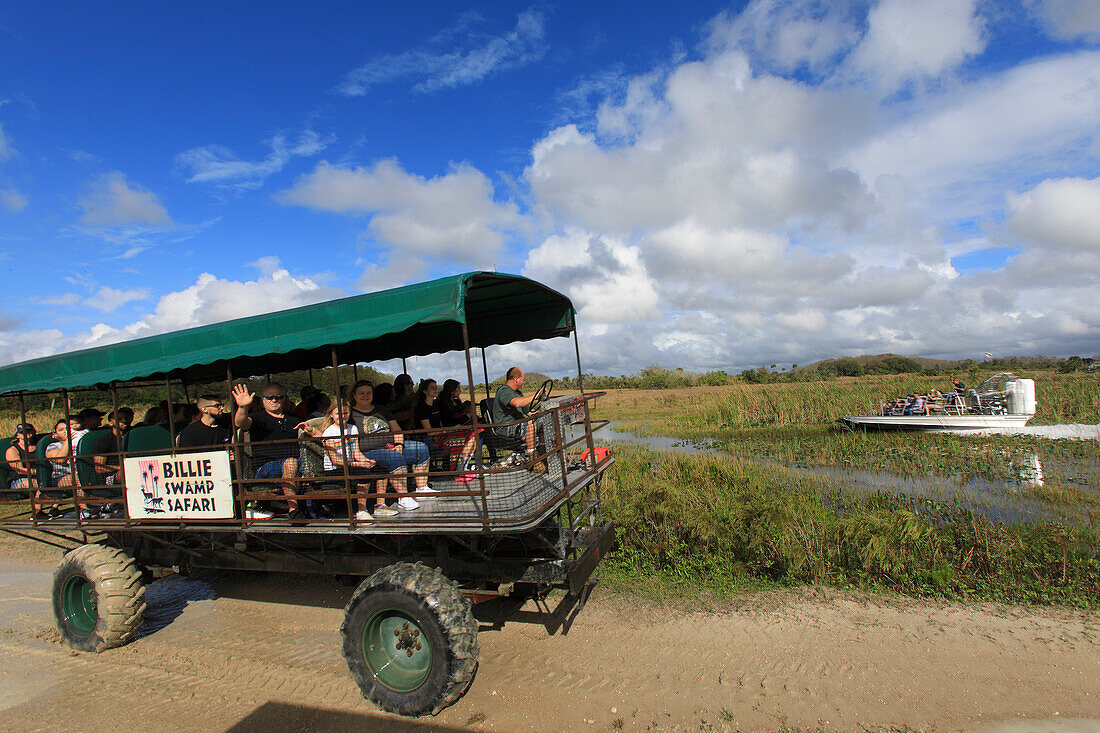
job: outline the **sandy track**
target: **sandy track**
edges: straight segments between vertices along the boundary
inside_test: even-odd
[[[598,593],[570,625],[531,603],[522,608],[480,607],[482,655],[478,674],[467,696],[435,718],[410,722],[377,712],[360,697],[340,656],[338,629],[351,587],[325,581],[219,575],[161,580],[149,587],[150,614],[141,638],[125,647],[96,655],[74,654],[61,645],[48,610],[49,567],[4,560],[0,565],[0,729],[7,730],[434,730],[776,730],[783,726],[830,730],[977,730],[992,722],[1028,719],[1020,731],[1037,729],[1036,720],[1100,719],[1100,619],[1096,615],[1014,608],[965,608],[810,590],[750,595],[718,612],[690,613],[608,593]],[[1100,720],[1052,725],[1051,730],[1100,730]]]

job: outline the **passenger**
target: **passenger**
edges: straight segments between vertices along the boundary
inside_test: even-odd
[[[76,427],[80,424],[74,419],[67,421],[63,419],[56,422],[54,431],[45,452],[46,457],[51,461],[52,482],[54,486],[60,486],[71,485],[71,465],[69,459],[69,453],[70,433],[76,432]]]
[[[357,438],[359,433],[355,423],[350,421],[351,411],[350,405],[345,402],[339,402],[332,405],[324,420],[317,427],[323,442],[324,454],[323,472],[327,476],[344,476],[345,452],[349,476],[362,476],[375,473],[376,461],[366,457],[361,450]],[[375,504],[375,514],[381,517],[396,516],[397,511],[386,506],[384,496],[385,486],[389,479],[383,478],[376,481],[376,490],[379,495]],[[357,496],[358,511],[355,515],[356,521],[367,522],[373,521],[374,517],[367,508],[367,497]],[[356,482],[357,495],[369,491],[372,483],[366,482]]]
[[[393,475],[389,484],[399,496],[407,493],[405,476],[410,466],[414,474],[417,492],[427,490],[427,473],[430,457],[427,447],[418,441],[407,441],[387,408],[373,403],[373,387],[366,380],[355,383],[352,390],[353,401],[350,418],[358,430],[360,449],[364,456],[381,464]],[[419,508],[419,503],[412,497],[402,495],[398,502],[398,508],[408,511]]]
[[[395,393],[392,385],[384,382],[374,386],[374,404],[384,407],[388,407],[393,402]],[[350,401],[354,403],[354,389],[353,395]]]
[[[160,405],[155,405],[147,410],[138,426],[144,427],[155,426],[161,426],[168,430],[169,426],[168,416],[165,408]]]
[[[458,470],[466,471],[472,470],[472,456],[476,447],[473,430],[459,430],[434,434],[438,436],[425,441],[433,455],[441,455],[450,454],[456,447],[460,446],[457,457]],[[417,429],[443,428],[443,406],[436,381],[431,379],[421,381],[417,396],[417,403],[413,413]],[[456,480],[467,481],[471,478],[467,473],[456,477]],[[447,384],[455,380],[448,380]]]
[[[121,454],[123,447],[123,438],[130,425],[128,418],[132,420],[132,410],[129,416],[120,409],[117,413],[113,411],[108,415],[108,429],[92,433],[84,439],[94,441],[85,453],[92,456],[94,469],[103,485],[112,486],[117,483],[121,464]],[[97,512],[105,516],[115,516],[122,506],[114,503],[108,503],[99,506],[86,509],[80,514],[82,519],[92,518]]]
[[[5,460],[11,473],[7,489],[22,491],[36,489],[35,468],[32,462],[34,458],[36,430],[30,423],[20,423],[15,426],[14,434],[5,452]]]
[[[73,487],[74,483],[71,471],[72,467],[69,450],[70,442],[70,435],[79,425],[78,421],[74,419],[67,421],[63,419],[56,422],[54,431],[46,448],[45,455],[51,463],[51,485],[55,487]],[[49,519],[63,515],[57,502],[52,502],[47,514]],[[83,498],[83,491],[76,489],[76,495],[78,500]],[[43,498],[40,492],[39,501]]]
[[[925,401],[923,395],[917,394],[909,394],[905,409],[903,413],[905,415],[925,415]]]
[[[185,428],[189,425],[197,421],[201,418],[201,414],[198,409],[196,403],[185,403],[183,406],[183,427]],[[182,428],[180,428],[180,432],[182,432]]]
[[[107,414],[95,408],[88,407],[80,411],[77,416],[80,421],[81,427],[84,431],[90,431],[99,428],[102,424],[102,418]]]
[[[181,449],[196,449],[214,446],[224,446],[232,441],[234,431],[228,414],[224,411],[222,400],[214,394],[204,394],[197,397],[196,406],[199,412],[199,418],[182,429],[176,440],[177,447]]]
[[[448,378],[444,383],[438,399],[440,406],[440,419],[443,427],[467,425],[472,422],[471,411],[472,405],[470,401],[461,401],[461,384],[456,380]]]
[[[518,367],[513,366],[506,372],[506,383],[497,390],[492,409],[492,422],[497,424],[523,420],[528,416],[531,404],[536,398],[543,397],[540,392],[527,398],[520,390],[525,380],[525,373]],[[536,473],[546,473],[547,467],[544,460],[533,462],[536,440],[536,421],[532,420],[494,428],[500,436],[523,441],[526,447],[528,469]]]
[[[311,418],[309,406],[310,400],[315,395],[320,394],[320,390],[312,385],[308,384],[302,387],[300,391],[300,400],[293,410],[294,414],[301,420],[305,420]]]
[[[326,416],[330,410],[332,403],[331,398],[323,392],[317,391],[315,394],[311,395],[306,404],[307,415],[305,419],[311,419],[322,418]]]
[[[234,387],[232,392],[236,408],[233,418],[235,428],[248,431],[252,442],[252,465],[257,479],[280,480],[283,492],[287,498],[289,513],[287,517],[292,522],[308,522],[309,516],[298,505],[295,488],[298,475],[297,417],[285,411],[286,395],[283,386],[275,381],[265,385],[261,392],[262,409],[250,413],[249,409],[256,400],[256,394],[250,392],[247,385],[241,384]],[[264,519],[256,509],[256,514],[247,518]],[[276,440],[281,442],[270,444],[263,442]]]
[[[399,374],[393,382],[394,396],[391,402],[386,405],[396,421],[404,431],[414,429],[414,418],[413,414],[416,402],[416,396],[411,376],[407,374]]]

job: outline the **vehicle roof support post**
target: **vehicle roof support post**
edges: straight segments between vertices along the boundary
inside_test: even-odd
[[[477,410],[472,408],[471,413],[472,424],[476,442],[475,459],[478,473],[484,526],[485,530],[489,531],[489,517],[487,503],[487,494],[485,484],[485,472],[481,457],[482,452]],[[462,323],[461,330],[468,378],[471,389],[472,398],[474,386],[467,324]]]
[[[123,512],[127,527],[130,526],[129,512],[126,503],[126,480],[123,462],[123,447],[120,441],[123,436],[115,435],[115,426],[113,423],[110,428],[115,441],[115,445],[118,450],[117,458],[119,469],[117,476],[117,487],[121,489],[122,495]],[[118,412],[119,408],[118,403],[117,386],[117,382],[112,382],[111,387],[112,403],[115,423],[119,420]]]
[[[582,403],[586,438],[591,466],[594,470],[597,462],[591,426],[589,404],[584,392],[583,377],[579,348],[579,343],[576,326],[574,324],[573,334],[578,374],[578,385],[580,390]]]
[[[31,477],[31,472],[29,456],[29,449],[23,451],[21,461],[26,472],[26,477],[28,484],[28,493],[30,497],[31,514],[33,519],[37,513],[35,504],[36,492],[30,487]],[[20,424],[25,426],[27,422],[26,417],[25,397],[22,391],[19,394],[20,418]],[[37,525],[37,519],[34,519],[35,525]],[[25,436],[23,441],[26,443]]]
[[[406,359],[402,356],[402,372],[403,374],[407,373]]]
[[[233,413],[236,409],[236,404],[233,394],[233,376],[230,365],[227,361],[226,368],[226,373],[228,396],[228,404],[231,410],[230,419],[230,424],[233,428],[231,446],[238,484],[237,499],[240,506],[240,514],[243,525],[247,518],[246,510],[247,503],[243,496],[245,490],[244,479],[243,457],[238,436],[238,431],[233,421]]]
[[[169,426],[169,430],[173,438],[173,446],[176,433],[173,419],[174,409],[170,380],[167,376],[165,379],[167,406]]]
[[[69,395],[67,390],[62,390],[62,395],[64,406],[64,413],[66,422],[67,446],[67,460],[69,464],[71,482],[74,506],[78,519],[81,508],[77,500],[78,483],[77,478],[77,471],[74,452],[71,425],[71,408]]]
[[[481,355],[483,364],[484,384],[487,399],[491,399],[493,397],[490,393],[490,384],[487,371],[486,348],[482,346],[481,351]],[[473,399],[474,386],[471,383],[471,395]]]
[[[354,525],[355,519],[355,513],[351,494],[350,475],[348,464],[348,454],[347,441],[343,439],[346,431],[346,418],[343,412],[343,406],[340,400],[340,387],[338,356],[335,345],[331,345],[331,360],[333,371],[334,401],[337,405],[339,422],[338,428],[341,439],[343,458],[344,485],[348,510],[349,521]],[[324,450],[324,441],[322,437],[322,453]],[[322,467],[324,465],[322,456]]]
[[[308,370],[308,374],[309,382],[310,386],[314,386],[313,368],[309,368]]]

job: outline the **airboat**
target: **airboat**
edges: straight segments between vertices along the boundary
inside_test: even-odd
[[[1035,383],[1033,379],[1022,378],[1007,372],[1000,372],[981,382],[977,387],[960,392],[956,391],[925,402],[922,410],[909,410],[893,407],[891,403],[880,403],[877,409],[871,409],[867,415],[845,415],[839,421],[852,427],[874,430],[903,430],[933,432],[945,432],[1013,428],[1023,428],[1036,411]]]

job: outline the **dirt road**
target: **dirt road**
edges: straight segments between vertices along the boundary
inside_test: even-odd
[[[339,652],[338,628],[351,587],[332,582],[219,574],[160,580],[149,587],[150,610],[140,639],[127,646],[97,655],[72,653],[60,644],[49,610],[50,566],[39,561],[0,558],[0,730],[234,731],[611,730],[1030,730],[1075,731],[1100,730],[1100,618],[1096,615],[1014,608],[965,608],[810,590],[751,595],[708,614],[677,610],[607,592],[598,593],[571,624],[533,604],[520,609],[479,606],[481,658],[478,674],[467,696],[435,718],[411,722],[378,712],[358,695]]]

